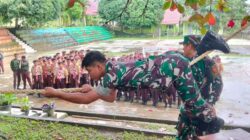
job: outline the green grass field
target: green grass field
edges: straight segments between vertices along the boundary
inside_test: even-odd
[[[48,122],[43,121],[39,121],[24,119],[10,117],[4,116],[0,116],[0,140],[1,140],[1,136],[5,136],[9,140],[114,140],[168,140],[174,140],[174,138],[172,137],[167,137],[161,138],[145,136],[146,135],[135,133],[130,133],[126,132],[122,133],[117,133],[107,132],[99,130],[88,128],[78,126],[74,126],[65,124]]]

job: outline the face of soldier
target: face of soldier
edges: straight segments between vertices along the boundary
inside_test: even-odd
[[[94,65],[86,67],[86,69],[88,72],[91,78],[91,79],[96,80],[102,79],[100,78],[103,77],[105,73],[105,64],[99,63],[101,62],[96,62]]]
[[[220,74],[220,72],[219,68],[217,64],[214,64],[212,67],[212,71],[214,75],[216,75]]]
[[[194,57],[196,53],[195,48],[190,44],[183,44],[183,49],[184,53],[183,51],[184,56],[189,57]]]
[[[18,54],[14,55],[15,59],[18,59],[18,55],[16,55]]]

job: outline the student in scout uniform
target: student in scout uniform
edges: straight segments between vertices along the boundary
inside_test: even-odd
[[[68,83],[68,72],[63,63],[64,62],[58,62],[59,67],[55,73],[54,82],[56,84],[57,88],[66,88],[66,84]]]
[[[85,84],[90,84],[90,83],[89,80],[90,82],[89,78],[90,80],[89,75],[86,69],[85,68],[81,68],[80,71],[81,76],[80,79],[80,83],[79,87],[80,87]]]
[[[53,74],[52,76],[53,71],[53,67],[50,60],[52,59],[48,58],[46,58],[48,59],[44,61],[43,69],[43,73],[44,87],[53,87]]]
[[[31,70],[33,82],[33,88],[36,89],[42,89],[43,87],[43,72],[42,67],[38,60],[34,60],[33,62],[34,64]]]
[[[70,86],[68,87],[73,88],[75,88],[79,86],[79,81],[80,67],[78,67],[75,60],[73,59],[71,59],[71,64],[69,68],[69,84]]]

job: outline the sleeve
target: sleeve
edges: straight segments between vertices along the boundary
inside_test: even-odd
[[[206,122],[210,122],[215,116],[214,115],[214,111],[208,103],[202,98],[201,99],[200,91],[193,77],[191,69],[188,66],[188,64],[182,63],[180,67],[179,65],[180,70],[179,75],[178,77],[174,77],[174,85],[180,98],[181,98],[185,106],[185,111],[187,114],[191,114],[191,116],[195,116],[200,118],[201,119]]]
[[[212,83],[212,82],[214,78],[212,70],[212,68],[215,64],[215,61],[208,57],[206,57],[205,60],[205,74],[206,80],[207,78],[206,84]]]
[[[93,89],[101,96],[106,96],[110,95],[111,89],[110,88],[106,88],[100,85],[99,85]]]
[[[117,67],[116,69],[113,65],[112,67],[112,64],[107,64],[106,68],[106,72],[102,80],[101,79],[101,84],[104,88],[108,88],[112,89],[115,88],[118,83],[119,74],[118,76],[117,71]]]

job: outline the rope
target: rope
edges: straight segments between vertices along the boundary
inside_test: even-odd
[[[45,90],[43,89],[36,90],[32,89],[27,89],[29,90],[0,90],[0,94],[10,93],[19,94],[32,94],[41,93]],[[67,88],[65,89],[57,89],[55,90],[66,92],[79,92],[83,89],[81,88]]]

